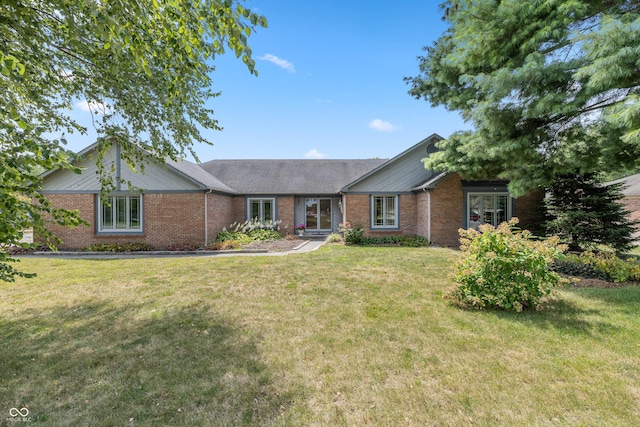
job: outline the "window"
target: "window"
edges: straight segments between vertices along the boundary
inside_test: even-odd
[[[392,195],[394,196],[372,196],[372,228],[398,228],[399,223],[398,218],[398,196]]]
[[[468,193],[467,198],[467,227],[476,229],[482,224],[490,224],[495,227],[501,223],[506,221],[511,218],[512,214],[511,209],[511,198],[508,193]]]
[[[248,204],[249,202],[249,220],[259,219],[262,222],[274,221],[274,207],[275,203],[274,199],[249,199]]]
[[[105,202],[99,199],[98,220],[98,232],[142,232],[142,195],[133,195],[121,196],[117,196],[109,196]]]

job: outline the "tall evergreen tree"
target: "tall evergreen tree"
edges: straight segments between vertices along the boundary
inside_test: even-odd
[[[605,245],[621,252],[628,251],[633,245],[633,234],[638,223],[630,221],[629,215],[621,201],[624,196],[622,192],[622,184],[603,185],[594,173],[582,174],[578,172],[558,176],[550,190],[546,203],[549,215],[552,219],[547,222],[548,233],[560,236],[568,244],[570,250],[579,250],[592,249],[599,245]]]
[[[449,28],[419,59],[420,75],[406,79],[411,86],[410,94],[459,113],[473,125],[473,130],[455,134],[439,144],[440,151],[430,156],[425,163],[428,168],[459,173],[469,178],[498,177],[511,180],[510,188],[515,194],[550,184],[556,174],[565,174],[577,169],[586,172],[636,170],[640,164],[640,3],[636,0],[567,0],[563,1],[473,0],[448,0],[442,5]]]

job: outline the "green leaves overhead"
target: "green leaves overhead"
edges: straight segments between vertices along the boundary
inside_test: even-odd
[[[636,1],[533,1],[449,0],[442,5],[450,28],[419,59],[420,75],[407,79],[411,95],[458,112],[475,127],[473,131],[457,133],[441,144],[441,151],[426,160],[427,167],[458,172],[469,178],[499,177],[512,180],[511,189],[517,193],[551,182],[556,174],[568,171],[627,170],[640,167],[640,24],[640,4]]]
[[[65,224],[78,224],[78,217],[53,210],[38,193],[41,183],[37,174],[49,169],[71,169],[72,154],[64,149],[64,133],[87,131],[68,115],[77,99],[89,101],[92,110],[93,124],[98,133],[99,153],[106,153],[110,144],[119,143],[127,160],[134,165],[142,161],[140,147],[161,161],[167,157],[175,159],[193,151],[194,143],[209,143],[201,134],[202,129],[220,129],[212,111],[205,106],[206,101],[218,95],[211,87],[215,57],[230,51],[243,61],[250,73],[257,75],[247,37],[258,27],[267,27],[266,19],[241,5],[240,1],[222,0],[154,0],[147,2],[132,0],[4,0],[0,9],[0,179],[0,245],[13,245],[21,238],[21,229],[33,226],[44,232],[42,212]],[[106,169],[100,166],[106,191],[114,185]],[[0,269],[7,266],[1,262],[7,257],[0,252]],[[4,270],[9,278],[13,269]]]

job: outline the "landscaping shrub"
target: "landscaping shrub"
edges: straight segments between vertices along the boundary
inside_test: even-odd
[[[339,243],[343,242],[342,236],[340,234],[336,233],[330,233],[325,240],[326,242],[331,243]]]
[[[243,223],[234,223],[230,225],[229,229],[223,228],[216,237],[215,242],[221,242],[230,240],[239,242],[241,244],[247,244],[253,241],[257,241],[281,239],[282,235],[278,231],[280,221],[273,221],[263,222],[256,220],[250,220]]]
[[[205,250],[231,250],[240,248],[243,245],[239,241],[235,240],[224,240],[224,241],[208,243],[202,248]]]
[[[261,241],[281,239],[282,235],[278,231],[274,229],[254,229],[247,233],[247,234],[252,240],[257,241]]]
[[[166,247],[166,250],[171,251],[194,251],[198,249],[199,248],[195,245],[191,243],[179,243],[175,244],[171,244]]]
[[[580,261],[577,256],[572,256],[557,260],[551,265],[552,270],[558,273],[573,276],[590,279],[610,280],[609,276],[603,272],[591,266]]]
[[[390,235],[392,236],[366,236],[362,238],[360,245],[394,245],[412,247],[421,247],[430,245],[429,240],[421,236]]]
[[[480,226],[480,231],[472,230],[459,230],[463,255],[456,263],[453,278],[454,285],[445,291],[444,298],[464,307],[473,308],[497,308],[519,312],[528,308],[539,310],[544,299],[551,294],[555,287],[569,281],[550,270],[550,265],[561,253],[563,248],[556,237],[541,241],[532,239],[530,231],[513,232],[512,228],[519,222],[514,218],[508,222],[500,224],[497,229],[487,224]]]
[[[0,252],[2,252],[11,255],[15,255],[29,253],[36,251],[40,252],[47,251],[51,251],[51,247],[44,245],[40,245],[34,246],[27,244],[22,245],[0,245]]]
[[[340,230],[343,234],[345,243],[350,244],[361,244],[363,239],[365,230],[363,225],[359,224],[356,224],[352,226],[348,223],[340,224]]]
[[[428,246],[430,245],[430,241],[428,239],[424,237],[419,235],[414,235],[416,236],[407,236],[407,237],[403,243],[403,246],[414,247],[423,247]]]
[[[635,258],[623,259],[617,256],[613,253],[601,252],[585,252],[578,255],[572,254],[568,255],[561,261],[556,262],[553,267],[555,271],[585,278],[598,278],[603,280],[607,280],[619,283],[627,281],[640,281],[640,264]]]
[[[148,244],[144,242],[124,242],[122,243],[103,243],[93,244],[86,247],[82,249],[83,251],[94,252],[129,252],[148,251],[152,251],[153,247]]]
[[[221,230],[216,237],[215,242],[232,241],[236,241],[240,243],[245,243],[243,244],[249,243],[253,240],[245,233],[238,231],[228,231],[225,229]]]

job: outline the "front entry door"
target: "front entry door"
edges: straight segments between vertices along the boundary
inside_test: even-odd
[[[332,227],[331,208],[331,198],[308,198],[306,201],[306,229],[312,231],[330,231]]]

